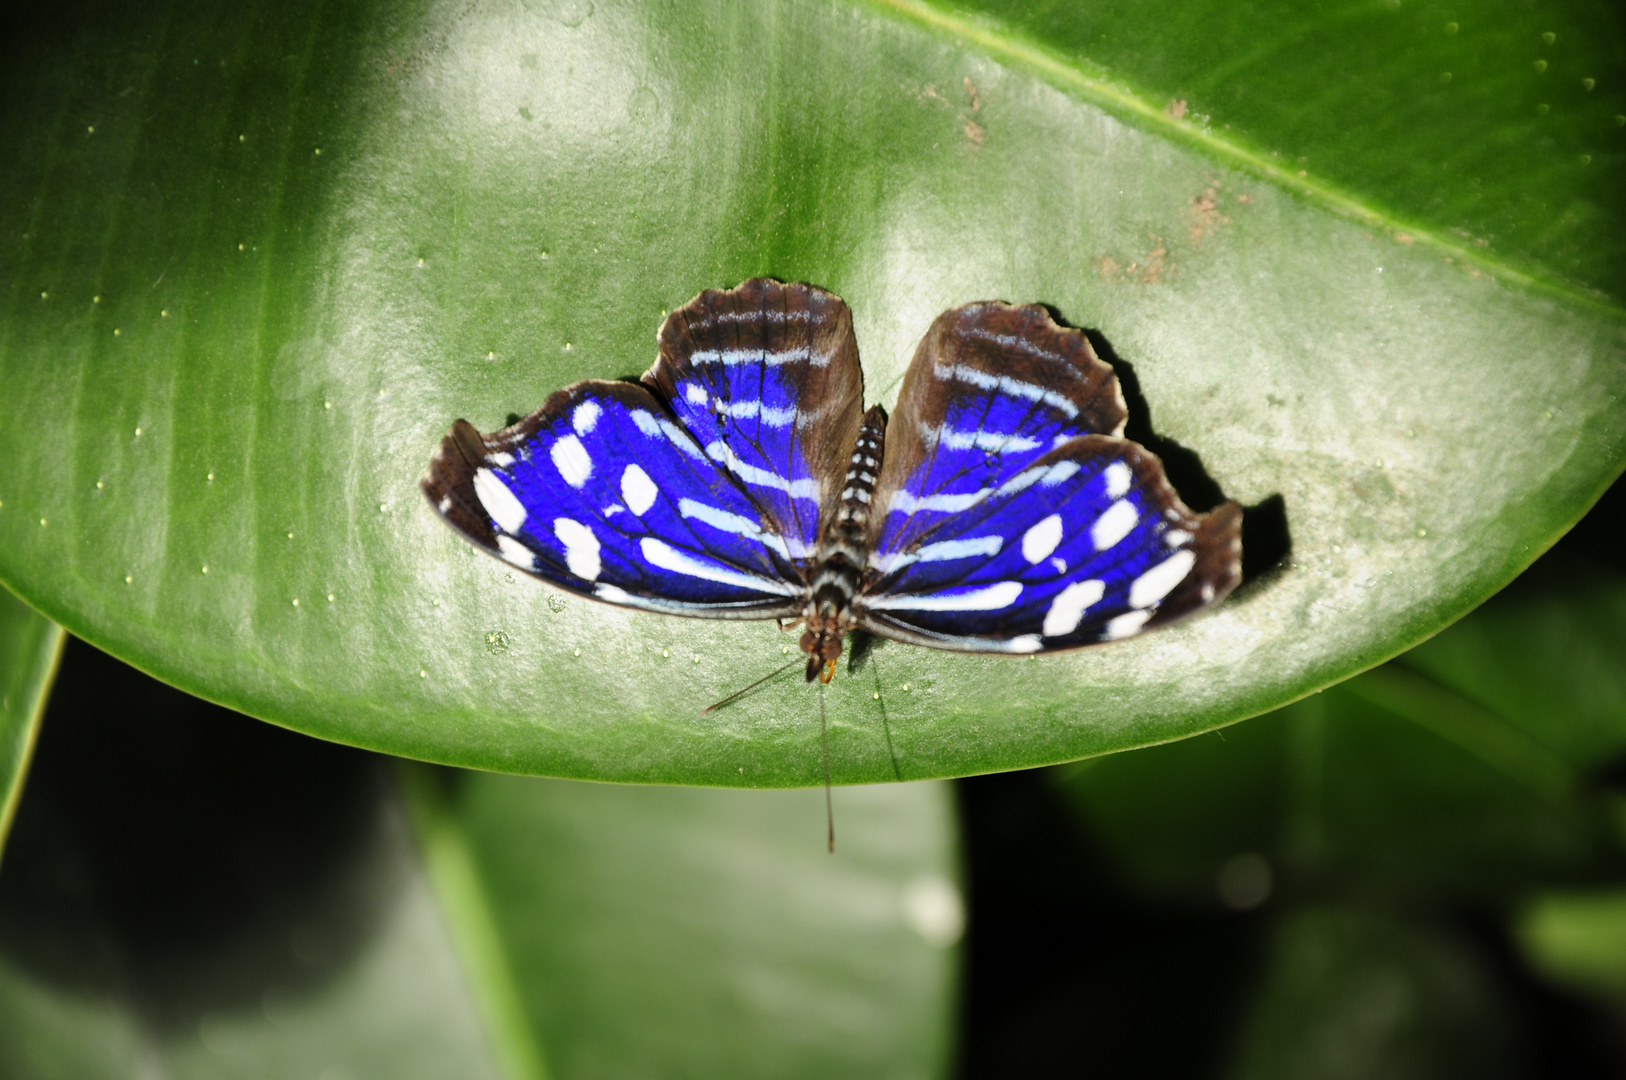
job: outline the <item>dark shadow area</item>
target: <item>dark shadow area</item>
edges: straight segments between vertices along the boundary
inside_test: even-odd
[[[1577,525],[1554,545],[1541,561],[1579,557],[1601,564],[1626,575],[1626,490],[1626,475],[1615,480]]]
[[[853,675],[862,672],[867,666],[873,652],[880,640],[876,635],[863,630],[854,630],[849,633],[848,672]]]
[[[966,1080],[1019,1076],[1027,1080],[1083,1076],[1098,1080],[1221,1080],[1231,1063],[1277,920],[1293,910],[1273,902],[1246,914],[1162,904],[1128,894],[1041,770],[958,780],[971,917],[961,1032],[960,1076]],[[1505,912],[1457,910],[1426,915],[1428,921],[1472,949],[1507,1006],[1512,1059],[1502,1075],[1545,1080],[1589,1080],[1626,1075],[1626,1023],[1532,973],[1507,934]]]
[[[1032,1080],[1084,1076],[1099,1080],[1196,1079],[1217,1074],[1257,966],[1268,915],[1201,912],[1164,908],[1124,895],[1040,770],[968,778],[958,783],[972,917],[968,942],[968,991],[963,1013],[961,1075],[969,1080],[1010,1076]]]
[[[292,995],[317,987],[347,967],[400,887],[399,860],[385,836],[389,778],[385,759],[264,724],[164,685],[76,639],[70,640],[42,726],[39,744],[0,872],[0,951],[42,979],[77,992],[123,998],[162,1028],[194,1026],[200,1013],[257,1004],[270,985]]]
[[[1158,455],[1171,485],[1190,509],[1206,513],[1228,500],[1225,494],[1207,472],[1198,454],[1172,439],[1156,435],[1152,425],[1151,412],[1133,365],[1118,355],[1109,340],[1097,330],[1082,329],[1098,357],[1115,371],[1127,406],[1128,416],[1124,436]],[[1242,534],[1244,583],[1251,582],[1283,562],[1291,552],[1291,539],[1285,502],[1280,495],[1272,495],[1254,506],[1244,508]],[[1058,324],[1067,325],[1053,312]]]
[[[1477,909],[1454,912],[1449,921],[1478,951],[1494,974],[1516,1019],[1524,1066],[1515,1074],[1540,1080],[1606,1080],[1626,1076],[1626,1020],[1606,1014],[1592,1003],[1545,980],[1530,968],[1499,913]]]

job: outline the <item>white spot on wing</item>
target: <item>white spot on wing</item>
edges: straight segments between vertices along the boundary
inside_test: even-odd
[[[787,350],[769,351],[758,349],[748,349],[696,350],[689,355],[689,362],[694,365],[721,364],[725,366],[760,363],[770,366],[778,366],[788,363],[806,362],[815,367],[828,366],[832,354],[828,352],[815,352],[803,346]]]
[[[648,511],[655,501],[659,491],[646,472],[636,464],[630,464],[624,469],[620,482],[620,487],[623,499],[629,509],[636,515],[642,515]]]
[[[1004,643],[1005,651],[1016,653],[1030,653],[1039,651],[1042,647],[1042,639],[1036,634],[1018,635]]]
[[[1058,557],[1050,558],[1050,565],[1055,568],[1057,574],[1066,574],[1068,566],[1065,560]]]
[[[527,571],[535,570],[536,564],[533,552],[524,545],[512,537],[505,534],[498,534],[497,541],[499,551],[502,558],[513,565]]]
[[[1072,402],[1062,395],[1039,386],[1003,376],[995,376],[961,364],[935,364],[934,373],[938,379],[963,381],[983,389],[997,389],[1002,393],[1032,401],[1042,401],[1071,419],[1076,417],[1079,410]],[[1003,347],[1032,352],[1023,340],[1011,335],[975,335],[998,343]]]
[[[1106,551],[1123,539],[1136,525],[1139,519],[1135,507],[1127,501],[1119,500],[1111,505],[1091,526],[1091,535],[1097,551]]]
[[[1156,605],[1183,580],[1195,564],[1196,554],[1189,550],[1182,550],[1138,576],[1130,587],[1129,602],[1133,608],[1148,608]]]
[[[741,461],[730,447],[720,439],[707,445],[705,449],[706,456],[721,463],[747,484],[784,491],[789,497],[817,501],[819,497],[818,482],[810,478],[793,480]]]
[[[1171,548],[1180,548],[1192,539],[1192,534],[1186,531],[1178,529],[1169,529],[1162,536],[1164,544]]]
[[[650,437],[655,437],[662,432],[657,419],[646,410],[630,410],[629,416],[642,433]]]
[[[904,489],[900,489],[893,494],[888,507],[889,513],[901,513],[910,514],[922,510],[952,513],[962,511],[978,504],[992,493],[989,488],[969,493],[940,493],[919,497]]]
[[[1127,637],[1137,633],[1151,617],[1152,612],[1148,610],[1134,610],[1118,616],[1109,621],[1103,631],[1102,640],[1115,640]]]
[[[739,571],[718,564],[702,562],[653,537],[645,537],[639,542],[644,559],[653,566],[688,576],[763,592],[789,596],[797,591],[785,582]]]
[[[1063,636],[1076,630],[1086,610],[1101,600],[1105,590],[1104,581],[1092,579],[1070,585],[1056,596],[1046,614],[1042,629],[1043,634],[1050,637]]]
[[[516,533],[523,527],[528,515],[524,506],[500,478],[489,469],[480,468],[475,473],[473,482],[476,494],[487,513],[503,532]]]
[[[984,431],[959,431],[946,426],[936,427],[920,424],[919,431],[921,438],[928,446],[935,445],[952,449],[963,450],[975,448],[989,452],[1022,452],[1034,449],[1041,445],[1038,441],[1024,437]]]
[[[1036,564],[1051,555],[1061,541],[1063,534],[1063,523],[1059,514],[1052,514],[1028,529],[1023,536],[1022,549],[1023,555],[1030,564]]]
[[[980,556],[986,557],[998,554],[1003,545],[1003,538],[997,535],[944,541],[926,545],[914,553],[899,553],[888,556],[872,555],[868,562],[882,573],[888,573],[917,562],[928,562],[943,561]]]
[[[759,524],[742,516],[700,503],[692,499],[684,498],[679,501],[679,511],[682,516],[703,522],[721,531],[741,536],[760,543],[787,559],[791,557],[782,538],[761,528]]]
[[[1134,475],[1128,465],[1122,462],[1112,462],[1103,472],[1103,476],[1107,493],[1110,498],[1115,499],[1121,498],[1131,487]]]
[[[550,449],[550,456],[560,474],[572,487],[580,489],[591,475],[592,469],[592,461],[581,441],[572,434],[558,439]]]
[[[595,401],[589,399],[581,403],[574,411],[572,415],[572,425],[577,435],[587,435],[593,431],[603,411],[602,407]]]
[[[1020,582],[1009,581],[958,593],[946,592],[925,595],[895,594],[876,597],[868,600],[868,608],[880,610],[961,611],[996,610],[1010,606],[1022,594],[1023,588]]]
[[[512,466],[515,460],[513,456],[507,452],[497,451],[491,451],[487,453],[486,459],[488,463],[501,468],[507,468]]]
[[[685,384],[684,395],[686,400],[693,405],[704,407],[708,401],[708,395],[702,387],[692,381]]]
[[[557,518],[553,523],[554,535],[565,548],[567,570],[574,575],[588,581],[595,581],[601,570],[600,543],[589,527],[570,518]]]
[[[725,402],[718,402],[717,413],[736,419],[744,419],[757,418],[762,425],[776,428],[789,426],[797,417],[797,409],[793,406],[777,408],[769,407],[756,400]]]
[[[999,488],[997,494],[1001,496],[1009,496],[1020,492],[1036,483],[1046,487],[1054,487],[1080,472],[1080,466],[1072,460],[1063,460],[1050,465],[1028,469],[1014,477]]]

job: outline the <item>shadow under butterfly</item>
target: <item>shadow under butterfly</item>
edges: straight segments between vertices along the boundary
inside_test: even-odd
[[[850,311],[840,297],[812,286],[755,278],[729,290],[707,290],[667,318],[659,333],[659,357],[639,383],[589,380],[558,390],[536,413],[490,435],[459,419],[433,459],[422,489],[438,512],[473,543],[515,567],[580,596],[648,611],[705,618],[786,620],[802,625],[807,679],[829,682],[849,631],[940,649],[1028,655],[1122,639],[1188,616],[1223,599],[1241,580],[1241,507],[1229,501],[1202,515],[1181,503],[1156,456],[1123,436],[1128,414],[1117,378],[1080,331],[1060,326],[1038,304],[970,303],[939,315],[919,345],[890,418],[879,406],[863,409],[861,372]]]

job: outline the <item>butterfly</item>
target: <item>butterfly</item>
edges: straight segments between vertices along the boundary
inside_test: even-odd
[[[587,380],[562,388],[525,419],[489,435],[458,419],[433,458],[422,490],[440,515],[475,545],[527,573],[585,598],[652,612],[716,619],[775,619],[801,625],[807,680],[829,681],[848,633],[859,630],[916,645],[969,652],[1023,654],[1052,652],[1130,637],[1216,604],[1239,582],[1241,509],[1231,501],[1204,515],[1188,510],[1171,487],[1156,456],[1122,436],[1128,412],[1114,373],[1079,331],[1058,325],[1041,306],[978,302],[944,311],[921,340],[891,413],[863,406],[863,383],[850,309],[838,296],[810,285],[755,278],[729,290],[707,290],[664,320],[657,360],[638,382]]]

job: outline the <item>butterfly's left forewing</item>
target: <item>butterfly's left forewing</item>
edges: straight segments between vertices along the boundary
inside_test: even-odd
[[[760,511],[644,386],[617,382],[582,382],[555,393],[540,410],[511,427],[487,436],[460,420],[434,457],[422,489],[440,514],[474,543],[519,569],[571,591],[603,601],[668,613],[724,618],[785,617],[799,613],[805,584],[783,538],[765,525]]]
[[[862,413],[862,380],[850,312],[840,297],[809,285],[754,278],[731,290],[707,290],[669,317],[659,333],[660,357],[643,379],[669,401],[676,418],[711,460],[725,470],[760,509],[765,526],[783,537],[794,559],[810,560],[817,546],[822,513],[835,504]]]

